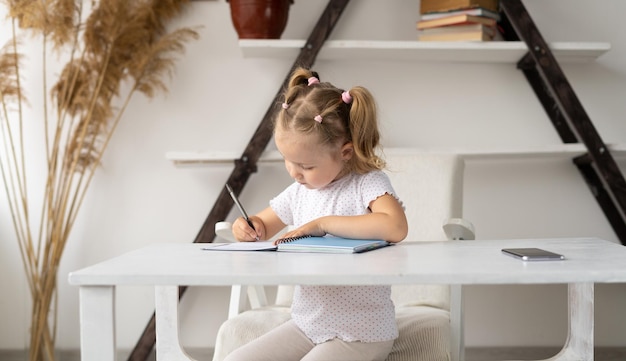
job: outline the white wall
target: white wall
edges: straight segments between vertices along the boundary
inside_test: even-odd
[[[176,168],[163,157],[167,151],[204,150],[242,152],[292,63],[288,60],[242,59],[225,0],[192,2],[190,10],[172,26],[203,24],[200,40],[190,44],[169,86],[170,94],[150,102],[138,96],[133,100],[108,150],[70,240],[59,273],[59,348],[77,348],[79,344],[78,321],[78,289],[67,285],[67,273],[153,242],[192,242],[231,170],[227,166]],[[523,76],[513,65],[460,64],[370,61],[364,58],[347,61],[320,61],[315,67],[324,79],[346,88],[356,85],[368,86],[378,99],[386,147],[412,146],[437,148],[468,146],[539,145],[560,143],[558,137]],[[513,161],[469,161],[466,169],[465,216],[474,222],[480,239],[573,236],[596,236],[618,242],[578,172],[567,160]],[[548,41],[604,41],[612,43],[612,50],[592,64],[562,66],[565,72],[603,139],[609,143],[625,143],[626,85],[626,27],[620,18],[626,11],[626,1],[606,0],[601,3],[579,0],[526,0],[525,4]],[[565,339],[566,319],[565,288],[561,286],[470,287],[466,294],[467,346],[559,345]],[[3,193],[0,207],[0,349],[27,347],[29,320],[29,296]],[[376,1],[356,0],[349,5],[332,37],[340,39],[414,39],[419,2],[415,0]],[[225,318],[228,289],[191,289],[182,302],[183,344],[192,347],[213,346],[216,329]],[[626,346],[626,311],[626,285],[601,285],[596,287],[596,344],[603,346]],[[152,311],[153,294],[150,288],[122,287],[118,292],[118,347],[133,348]],[[280,166],[267,166],[252,177],[241,197],[251,213],[264,207],[268,199],[290,181]],[[297,0],[292,7],[288,27],[283,38],[303,38],[308,35],[326,2]],[[30,74],[31,97],[37,105],[37,74]],[[0,31],[2,44],[8,35],[4,24]],[[41,180],[42,174],[34,174],[31,179]]]

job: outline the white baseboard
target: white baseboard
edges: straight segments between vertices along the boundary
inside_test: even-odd
[[[486,361],[508,359],[544,359],[554,355],[559,351],[559,347],[471,347],[466,349],[466,361]],[[622,361],[626,360],[626,347],[599,347],[595,349],[595,361]],[[0,350],[0,361],[22,361],[27,360],[27,350]],[[192,357],[199,361],[211,361],[213,349],[209,348],[206,349],[196,348],[186,350]],[[57,350],[57,360],[68,361],[80,361],[80,355],[79,350]],[[125,361],[130,354],[130,350],[120,350],[117,354],[118,360]],[[156,361],[154,352],[145,361]]]
[[[512,359],[519,360],[541,360],[549,358],[555,355],[560,351],[560,347],[470,347],[466,349],[466,361],[483,361],[506,360]],[[594,361],[622,361],[626,360],[626,347],[596,347],[594,350]]]

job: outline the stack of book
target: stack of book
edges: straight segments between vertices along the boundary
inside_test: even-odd
[[[502,39],[497,27],[497,23],[500,19],[498,12],[498,0],[421,0],[420,7],[420,19],[417,23],[418,37],[419,41],[489,41]]]

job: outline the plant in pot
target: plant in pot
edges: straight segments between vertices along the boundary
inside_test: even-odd
[[[188,0],[108,0],[104,1],[60,0],[51,1],[9,0],[0,2],[6,7],[11,34],[7,43],[0,50],[0,178],[8,200],[6,206],[11,216],[32,300],[29,353],[31,361],[55,360],[57,274],[63,253],[83,200],[113,133],[133,95],[139,92],[150,98],[167,90],[163,77],[172,74],[176,54],[182,53],[186,42],[199,36],[192,28],[181,28],[167,33],[165,23],[180,14]],[[25,79],[37,78],[37,69],[42,69],[43,106],[29,112],[24,87]],[[26,72],[21,39],[27,36],[32,45],[32,39],[41,39],[43,65]],[[66,64],[51,87],[45,80],[57,73],[49,59],[53,55]],[[33,150],[40,150],[43,169],[27,175],[39,165],[39,156],[32,160]],[[39,129],[43,132],[42,138],[37,138]],[[32,187],[44,186],[41,190]]]
[[[288,18],[290,6],[294,0],[226,0],[230,3],[231,19],[234,27],[240,39],[279,39],[281,36],[286,26]]]

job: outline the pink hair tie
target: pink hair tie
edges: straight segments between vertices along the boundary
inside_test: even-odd
[[[349,104],[353,101],[352,97],[349,92],[350,91],[344,91],[341,96],[342,99],[344,103]]]
[[[282,103],[282,107],[283,109],[287,109],[289,108],[289,104],[285,102],[286,103]]]
[[[320,81],[319,80],[317,77],[309,77],[308,80],[308,86],[310,86],[314,84],[319,84]]]
[[[322,122],[322,116],[320,115],[316,115],[314,118],[315,121],[321,124]]]

